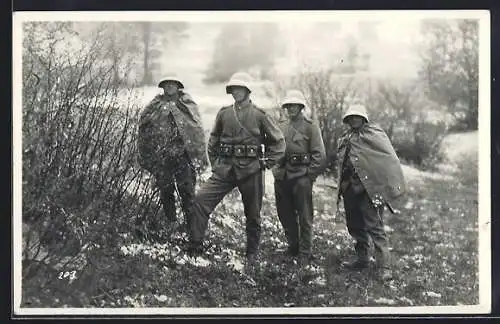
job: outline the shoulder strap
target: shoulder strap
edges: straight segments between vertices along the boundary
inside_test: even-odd
[[[296,128],[293,126],[291,122],[290,123],[289,121],[288,126],[294,130],[295,132],[300,134],[303,135],[302,132],[301,132]]]
[[[293,126],[291,121],[289,121],[288,124],[288,126],[292,129],[297,133],[303,136],[304,136],[304,134],[298,130],[298,129]],[[311,137],[310,134],[307,134],[307,138],[308,136],[310,140]]]
[[[240,127],[249,135],[253,137],[257,137],[249,131],[247,127],[242,124],[237,115],[237,114],[234,103],[232,106],[233,114]],[[262,134],[262,131],[261,132]]]

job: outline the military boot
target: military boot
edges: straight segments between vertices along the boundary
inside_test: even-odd
[[[203,242],[194,241],[190,241],[188,244],[186,251],[189,256],[194,257],[200,256],[202,255],[204,251],[204,247],[202,243]]]
[[[368,259],[358,258],[357,258],[353,261],[347,262],[343,262],[342,265],[344,267],[351,270],[360,270],[365,269],[369,267],[369,263]]]
[[[342,265],[344,267],[351,270],[361,270],[369,267],[369,260],[367,251],[356,246],[356,259],[352,261],[343,262]]]
[[[250,265],[255,265],[259,263],[259,256],[257,252],[252,252],[254,253],[248,253],[246,256],[246,262]]]
[[[313,255],[308,253],[300,253],[298,259],[298,264],[301,266],[305,267],[309,265],[310,265],[313,260]]]
[[[244,272],[248,275],[253,276],[257,273],[259,268],[260,268],[260,260],[258,252],[254,252],[252,253],[247,253],[246,255],[246,259],[244,265]]]
[[[290,244],[285,252],[286,256],[290,257],[294,257],[298,256],[299,252],[299,249],[297,244]]]
[[[393,279],[393,274],[391,269],[387,268],[382,268],[380,271],[380,278],[384,281],[389,281]]]
[[[380,245],[376,245],[375,254],[376,263],[376,267],[380,276],[383,281],[387,281],[392,279],[392,273],[391,266],[392,262],[391,260],[391,256],[388,249],[386,245]]]
[[[251,260],[254,261],[258,259],[256,257],[259,251],[260,241],[260,229],[256,228],[247,228],[247,239],[246,254],[247,260]]]
[[[369,265],[368,248],[358,242],[356,242],[355,246],[356,258],[355,260],[348,262],[343,262],[342,265],[344,267],[351,270],[361,270],[369,267]]]

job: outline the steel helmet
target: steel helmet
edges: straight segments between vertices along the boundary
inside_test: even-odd
[[[238,86],[246,88],[251,93],[250,84],[252,81],[252,79],[250,75],[244,72],[235,72],[231,77],[229,81],[226,85],[226,94],[230,94],[231,87]]]
[[[179,89],[184,89],[184,85],[183,84],[180,80],[180,79],[175,76],[169,75],[171,76],[167,76],[159,80],[161,81],[158,83],[158,87],[162,87],[162,84],[165,82],[170,81],[174,82],[178,84]]]
[[[355,115],[365,118],[366,122],[369,122],[368,116],[365,108],[364,105],[360,104],[354,104],[350,106],[344,114],[342,118],[343,122],[346,122],[346,120],[345,120],[348,116]]]
[[[286,94],[286,95],[281,105],[283,109],[287,104],[299,104],[303,106],[305,109],[306,105],[306,102],[304,94],[299,90],[289,90]]]

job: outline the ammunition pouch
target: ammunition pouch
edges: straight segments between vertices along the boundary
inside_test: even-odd
[[[219,155],[223,157],[232,157],[232,156],[240,158],[257,158],[259,154],[259,146],[255,145],[240,145],[224,144],[220,144],[219,151]]]
[[[287,160],[292,166],[305,165],[309,165],[311,161],[311,155],[307,153],[297,153],[293,154],[288,154],[287,156]]]
[[[226,157],[231,157],[233,153],[233,145],[221,144],[219,148],[219,156]]]

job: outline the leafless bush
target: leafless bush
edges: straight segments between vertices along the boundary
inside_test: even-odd
[[[78,278],[69,289],[87,291],[96,274],[95,260],[118,248],[122,235],[133,233],[145,217],[154,217],[158,209],[157,199],[147,174],[140,169],[136,161],[136,124],[140,110],[132,104],[123,105],[123,101],[118,100],[119,91],[124,92],[114,75],[117,68],[101,60],[104,54],[103,39],[98,29],[90,41],[81,42],[76,49],[67,39],[74,35],[68,25],[49,23],[45,25],[35,24],[26,24],[23,54],[23,201],[23,298],[43,295],[42,290],[57,287],[58,273],[78,270]]]
[[[364,100],[370,119],[378,124],[386,131],[394,146],[400,158],[407,163],[426,169],[432,168],[442,160],[441,143],[447,132],[448,124],[442,109],[426,99],[424,93],[416,82],[397,83],[389,80],[375,80],[364,77],[360,74],[339,74],[331,70],[312,71],[308,68],[301,73],[287,81],[277,77],[279,81],[275,83],[275,91],[269,91],[268,95],[282,98],[287,89],[294,88],[302,90],[307,98],[309,106],[305,113],[319,122],[328,158],[327,171],[335,173],[337,140],[346,128],[342,121],[342,116],[352,102]]]
[[[311,117],[317,120],[322,131],[322,135],[327,155],[327,167],[329,171],[337,172],[335,168],[337,159],[337,142],[344,130],[344,126],[342,122],[342,116],[355,96],[358,91],[357,85],[354,79],[350,76],[346,76],[333,73],[329,70],[324,71],[304,73],[299,76],[298,83],[305,93],[310,103],[311,111]]]

